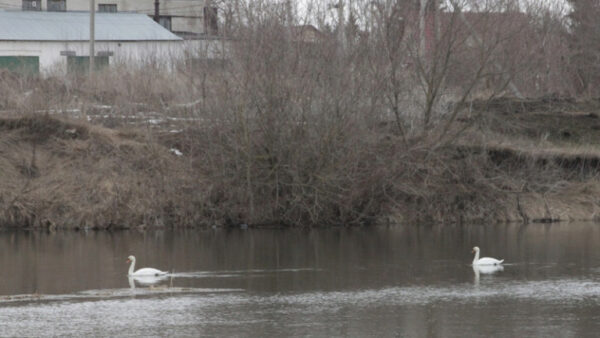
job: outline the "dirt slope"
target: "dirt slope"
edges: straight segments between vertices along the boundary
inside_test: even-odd
[[[182,222],[179,212],[185,212],[175,206],[182,198],[185,176],[176,174],[183,169],[167,148],[146,140],[142,142],[137,140],[140,136],[133,133],[128,135],[110,129],[67,121],[45,116],[0,119],[0,224],[7,226],[97,228],[123,228],[145,226],[161,226],[171,222]]]

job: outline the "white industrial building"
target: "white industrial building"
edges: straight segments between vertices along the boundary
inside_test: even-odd
[[[211,0],[95,0],[95,11],[100,12],[128,12],[145,14],[154,18],[163,26],[174,33],[184,37],[198,37],[217,34],[217,8],[213,6]],[[25,11],[90,11],[90,0],[2,0],[0,4],[2,8],[15,9],[21,9]]]
[[[0,68],[24,68],[29,71],[47,74],[55,72],[66,73],[89,64],[90,16],[88,12],[5,11],[0,10]],[[171,63],[183,57],[185,53],[184,41],[154,21],[145,14],[125,13],[97,13],[95,17],[95,50],[96,64],[105,65],[117,63],[143,64],[147,62]]]

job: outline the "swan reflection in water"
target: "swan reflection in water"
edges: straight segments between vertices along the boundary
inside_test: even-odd
[[[479,285],[480,277],[481,274],[486,275],[491,275],[495,273],[500,272],[504,270],[504,267],[501,265],[472,265],[473,270],[475,277],[474,281],[475,285]]]
[[[140,286],[153,286],[158,284],[169,279],[169,276],[163,275],[159,275],[161,276],[140,276],[136,277],[128,276],[128,279],[129,285],[131,289],[135,289],[136,285],[136,284]]]

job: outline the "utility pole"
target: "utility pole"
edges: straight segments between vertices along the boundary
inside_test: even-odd
[[[369,36],[369,40],[373,39],[374,35],[374,5],[375,7],[374,1],[370,1],[367,5],[368,8],[367,13],[368,24],[365,26],[368,28]]]
[[[155,0],[154,5],[154,21],[158,23],[160,23],[160,4],[159,0]]]
[[[292,15],[292,9],[291,0],[287,0],[285,4],[286,17],[285,21],[287,26],[286,32],[288,36],[287,37],[288,44],[291,41],[292,37],[293,24]]]
[[[426,55],[427,40],[426,31],[426,23],[428,12],[427,14],[428,6],[428,0],[420,0],[419,13],[419,37],[420,41],[419,48],[419,53],[422,58]]]
[[[292,7],[291,0],[286,0],[285,5],[285,18],[286,24],[290,27],[292,26],[293,20]]]
[[[93,76],[95,61],[94,57],[95,53],[94,42],[95,44],[95,0],[90,0],[90,29],[89,62],[89,75],[91,79]]]
[[[338,37],[340,45],[341,51],[345,50],[345,38],[344,19],[343,4],[343,0],[339,0],[337,5],[333,5],[338,11]]]

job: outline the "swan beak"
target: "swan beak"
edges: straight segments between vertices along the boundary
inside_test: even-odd
[[[126,263],[128,263],[132,260],[128,259],[127,258]]]
[[[472,250],[472,253],[475,253],[475,250]]]

